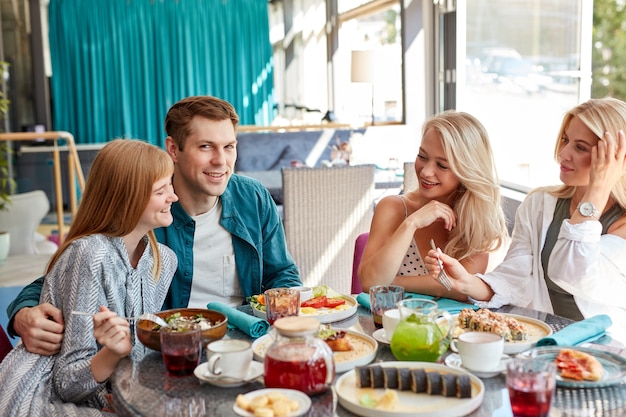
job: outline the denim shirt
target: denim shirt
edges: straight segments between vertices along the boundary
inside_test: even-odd
[[[233,174],[222,196],[222,216],[220,223],[232,236],[236,267],[244,298],[252,295],[259,294],[269,288],[301,286],[302,284],[298,269],[287,249],[283,225],[278,210],[267,189],[258,180]],[[178,266],[162,309],[188,307],[193,277],[193,244],[195,228],[195,222],[184,210],[178,201],[172,205],[173,223],[166,228],[155,229],[157,240],[171,248],[178,256]],[[11,335],[16,336],[13,327],[13,317],[22,307],[30,307],[38,305],[43,281],[42,277],[27,286],[7,308],[7,314],[10,320],[8,330]]]
[[[259,181],[246,177],[233,174],[225,191],[221,197],[222,209],[222,217],[220,223],[232,236],[237,272],[244,297],[259,294],[269,288],[298,286],[302,285],[298,269],[287,249],[283,226],[276,206],[267,190]],[[168,227],[155,230],[158,241],[170,247],[178,256],[178,267],[163,308],[187,307],[189,301],[193,276],[193,244],[195,228],[195,222],[184,210],[177,201],[172,205],[173,223]]]

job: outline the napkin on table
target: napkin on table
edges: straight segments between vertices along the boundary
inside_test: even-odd
[[[441,298],[434,301],[438,304],[438,309],[446,311],[452,314],[456,314],[465,308],[476,309],[479,307],[471,304],[461,302],[451,299],[445,298]],[[357,295],[356,299],[359,304],[365,308],[371,309],[369,293],[363,293],[363,292]],[[405,293],[405,299],[416,298],[422,298],[431,300],[435,297],[428,295],[413,293]]]
[[[237,309],[220,302],[215,301],[207,304],[207,308],[224,313],[228,319],[228,328],[237,328],[253,338],[257,338],[266,334],[270,327],[269,322],[263,319],[255,317]]]
[[[604,335],[607,328],[611,326],[612,322],[608,315],[597,315],[572,324],[551,335],[541,339],[537,342],[537,346],[571,346],[578,345],[585,342],[590,342],[596,340]]]

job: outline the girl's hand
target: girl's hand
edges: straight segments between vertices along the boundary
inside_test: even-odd
[[[129,324],[127,320],[121,318],[104,306],[100,306],[100,312],[93,315],[94,329],[94,336],[99,344],[107,348],[112,352],[120,357],[125,357],[130,353],[132,346],[130,336]]]
[[[444,203],[435,200],[431,200],[425,205],[407,217],[408,219],[414,223],[416,229],[422,229],[438,221],[442,221],[446,230],[449,231],[456,226],[456,215],[451,207]]]

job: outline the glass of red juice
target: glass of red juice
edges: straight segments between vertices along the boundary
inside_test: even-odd
[[[551,361],[529,358],[513,360],[507,364],[506,383],[509,395],[512,411],[514,417],[548,417],[556,384],[556,365]]]
[[[198,366],[202,351],[202,347],[201,330],[199,325],[194,324],[184,329],[161,328],[160,332],[161,348],[162,355],[168,375],[173,376],[187,376],[193,374],[194,369]]]

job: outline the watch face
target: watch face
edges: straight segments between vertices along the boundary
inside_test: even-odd
[[[578,208],[580,213],[584,216],[589,217],[593,216],[595,211],[595,208],[592,203],[586,202],[580,204]]]

